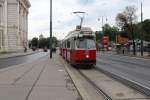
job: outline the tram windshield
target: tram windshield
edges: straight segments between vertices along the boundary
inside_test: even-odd
[[[79,41],[78,39],[76,43],[77,47],[78,48],[89,49],[96,48],[96,45],[94,40],[92,39],[79,39]]]

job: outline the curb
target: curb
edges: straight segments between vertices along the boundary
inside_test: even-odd
[[[113,53],[113,55],[121,56],[132,57],[145,59],[149,60],[150,58],[150,56],[139,56],[129,55],[123,54],[125,55],[121,54]],[[110,52],[110,54],[111,54],[111,53]]]
[[[148,57],[140,56],[128,55],[115,54],[114,55],[122,56],[131,57],[135,58],[133,57],[138,58],[145,59],[149,60],[150,58],[150,57],[146,56]]]
[[[25,54],[25,53],[17,55],[12,56],[4,57],[1,58],[0,56],[0,59],[4,59],[13,58],[24,56],[31,55],[39,52],[41,51],[36,51],[38,52],[33,52]]]
[[[74,85],[78,92],[81,97],[81,100],[90,100],[88,95],[86,91],[85,91],[83,87],[82,89],[82,86],[80,82],[79,83],[78,79],[74,74],[68,67],[63,59],[60,57],[60,60],[64,66],[66,70],[66,71],[70,77]]]

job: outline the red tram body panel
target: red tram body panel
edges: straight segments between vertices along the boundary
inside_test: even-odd
[[[91,29],[92,28],[84,27],[80,28],[82,29],[77,29],[73,31],[70,32],[61,43],[60,46],[60,54],[63,58],[69,62],[74,65],[95,65],[96,63],[96,50],[95,35]]]
[[[71,63],[74,64],[88,64],[92,65],[96,63],[96,50],[74,50],[76,51],[72,52],[71,57]]]

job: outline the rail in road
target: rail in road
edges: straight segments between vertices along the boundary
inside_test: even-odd
[[[71,66],[63,60],[61,61],[65,64],[67,71],[72,79],[83,100],[117,100],[122,100],[131,99],[129,100],[141,99],[146,100],[147,98],[147,96],[142,94],[131,88],[119,82],[108,76],[103,73],[102,73],[95,68],[96,67],[89,69],[85,69],[81,67],[83,66],[79,66],[79,68],[73,67]]]
[[[139,83],[129,79],[122,76],[119,76],[112,73],[108,71],[101,69],[97,67],[96,69],[100,71],[101,72],[102,72],[107,75],[117,80],[130,87],[134,89],[147,96],[150,97],[150,88],[143,85]]]
[[[146,97],[145,94],[138,93],[136,90],[132,90],[131,88],[127,86],[127,87],[120,83],[116,81],[111,78],[108,78],[107,76],[108,74],[105,76],[106,73],[102,74],[100,70],[97,70],[97,68],[92,68],[94,69],[77,69],[77,70],[82,77],[84,77],[85,80],[92,85],[95,90],[98,92],[96,93],[100,95],[98,96],[102,96],[106,99],[104,100],[117,100],[128,99],[132,100],[140,98],[140,99],[144,99],[143,100],[148,98],[146,94]]]
[[[86,80],[88,82],[95,88],[97,92],[100,96],[103,95],[106,100],[112,100],[111,97],[106,94],[99,86],[88,77],[80,70],[78,69],[79,74],[83,76]]]
[[[124,84],[135,89],[136,90],[149,97],[150,97],[150,88],[148,84],[149,84],[148,76],[150,75],[149,72],[150,69],[149,62],[150,64],[149,60],[144,59],[140,58],[141,59],[129,57],[124,57],[113,55],[106,54],[102,54],[97,56],[97,65],[96,69],[104,73],[117,80],[118,80]]]

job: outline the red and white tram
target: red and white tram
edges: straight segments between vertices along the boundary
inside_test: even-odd
[[[90,29],[92,28],[84,27],[80,28],[82,29],[77,29],[73,31],[70,32],[64,39],[61,43],[60,48],[60,55],[65,59],[71,63],[73,65],[95,65],[96,63],[96,50],[95,37],[95,33]]]

